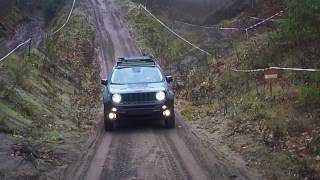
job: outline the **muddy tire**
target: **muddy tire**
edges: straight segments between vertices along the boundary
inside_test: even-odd
[[[114,128],[114,122],[111,121],[105,118],[104,121],[104,127],[106,131],[112,131]]]
[[[104,105],[104,129],[107,131],[112,131],[114,128],[114,122],[108,119],[108,115],[106,105]]]
[[[175,117],[173,116],[172,118],[165,120],[165,127],[168,128],[175,128]]]
[[[107,131],[112,131],[114,128],[114,122],[109,119],[108,118],[108,113],[107,106],[108,108],[107,104],[104,104],[104,118],[103,116],[104,122],[104,129]]]

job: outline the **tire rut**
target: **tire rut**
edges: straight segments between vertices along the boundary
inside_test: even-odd
[[[196,138],[179,117],[177,117],[178,127],[175,129],[165,130],[159,124],[153,125],[144,125],[137,127],[134,125],[129,128],[120,128],[113,132],[104,134],[95,156],[91,162],[87,162],[88,166],[85,178],[92,180],[100,179],[117,180],[137,179],[146,180],[166,180],[170,179],[174,180],[195,179],[203,180],[210,179],[251,179],[249,177],[253,177],[252,179],[259,179],[258,176],[251,176],[251,173],[240,165],[234,165],[221,153],[218,150],[204,147],[200,140]],[[84,2],[92,15],[97,29],[97,39],[98,55],[102,70],[101,77],[106,77],[108,72],[110,72],[115,57],[133,56],[140,54],[131,37],[127,27],[120,12],[114,4],[113,0],[89,0]]]
[[[136,173],[131,165],[133,160],[131,152],[131,151],[127,149],[132,149],[134,145],[132,139],[129,137],[117,136],[112,139],[111,144],[111,150],[110,150],[105,163],[103,172],[100,178],[100,180],[110,179],[113,180],[130,178],[138,176],[136,174]]]
[[[114,132],[109,152],[105,162],[104,168],[100,180],[109,179],[113,180],[124,179],[160,179],[158,180],[167,179],[178,180],[193,179],[189,173],[188,170],[182,160],[177,151],[167,138],[162,130],[160,131],[148,128],[146,129],[135,129],[123,132]]]
[[[167,165],[171,167],[170,168],[168,172],[170,175],[170,176],[172,179],[181,180],[191,179],[189,174],[185,167],[177,157],[180,157],[176,155],[178,154],[175,149],[172,149],[173,146],[172,146],[171,142],[170,145],[168,140],[165,136],[161,135],[163,136],[159,138],[159,143],[163,150],[163,155],[165,159]]]

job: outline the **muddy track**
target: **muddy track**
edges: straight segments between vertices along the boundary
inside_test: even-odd
[[[99,59],[101,63],[102,67],[102,76],[105,76],[112,67],[113,62],[116,58],[126,56],[138,55],[139,51],[131,40],[129,31],[123,22],[121,15],[118,10],[115,6],[113,2],[108,0],[88,0],[87,6],[91,11],[96,25],[97,31],[97,40],[99,52]]]
[[[206,146],[198,137],[193,134],[188,125],[183,122],[178,114],[177,117],[177,129],[162,129],[161,123],[152,121],[140,123],[128,122],[125,124],[120,124],[116,131],[110,132],[104,132],[101,124],[97,131],[101,134],[96,141],[90,150],[90,155],[83,159],[79,171],[71,179],[101,180],[106,179],[111,180],[134,179],[172,179],[176,180],[193,179],[199,179],[203,180],[208,179],[263,179],[258,175],[249,169],[242,163],[234,159],[227,158],[226,152],[220,152],[214,145]],[[105,77],[112,67],[113,61],[116,57],[126,56],[139,55],[139,51],[134,44],[131,38],[127,27],[123,20],[122,16],[112,0],[88,0],[83,2],[87,8],[96,24],[97,30],[97,43],[98,57],[102,67],[102,77]]]

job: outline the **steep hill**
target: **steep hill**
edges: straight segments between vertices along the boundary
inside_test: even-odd
[[[46,179],[50,177],[63,177],[70,164],[78,159],[82,154],[81,150],[85,143],[88,136],[88,130],[96,124],[95,117],[98,110],[98,102],[100,98],[99,76],[99,68],[96,63],[93,43],[95,38],[95,29],[81,8],[75,9],[67,25],[59,32],[50,38],[42,37],[42,33],[51,32],[59,27],[65,22],[71,6],[72,1],[35,1],[31,0],[21,1],[1,1],[1,14],[0,23],[2,28],[0,42],[1,46],[0,53],[1,57],[18,44],[30,37],[31,32],[34,39],[30,53],[27,46],[24,46],[4,60],[0,62],[0,156],[0,179]]]

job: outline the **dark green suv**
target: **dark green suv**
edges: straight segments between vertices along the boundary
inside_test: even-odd
[[[175,128],[174,98],[174,94],[168,83],[173,81],[172,76],[165,76],[162,70],[152,57],[148,56],[143,56],[141,57],[136,57],[120,58],[118,62],[114,66],[108,79],[101,80],[101,83],[106,87],[103,94],[104,112],[104,126],[107,131],[114,129],[114,124],[119,121],[126,119],[132,120],[135,119],[164,120],[166,128]]]

